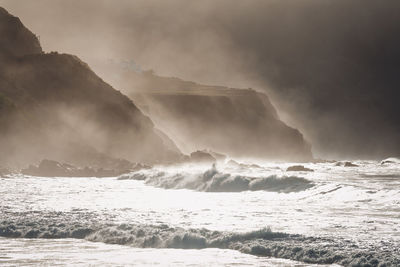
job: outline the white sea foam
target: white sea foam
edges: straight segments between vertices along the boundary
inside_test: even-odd
[[[221,164],[213,168],[209,165],[157,166],[150,170],[133,173],[125,180],[114,178],[54,178],[15,176],[0,179],[0,217],[2,235],[7,237],[54,238],[83,238],[87,240],[140,247],[163,248],[167,247],[190,248],[228,248],[257,255],[271,256],[317,263],[365,264],[396,263],[400,254],[399,210],[400,202],[400,164],[385,164],[356,161],[357,167],[337,166],[333,163],[303,164],[315,172],[285,172],[288,167],[299,163],[258,163],[259,167],[249,164]],[[236,178],[248,181],[241,192],[215,192],[208,182],[219,179],[228,180]],[[294,184],[303,179],[311,187],[294,190],[281,180],[290,176],[295,177]],[[259,229],[271,226],[272,233],[285,233],[272,239],[266,235],[259,238]],[[251,191],[252,181],[266,181],[261,190]],[[267,182],[273,177],[285,186],[278,189]],[[142,179],[129,179],[138,174],[143,175]],[[287,180],[288,185],[294,181]],[[174,176],[179,182],[173,181]]]
[[[0,237],[0,244],[2,255],[0,258],[0,265],[9,266],[108,266],[172,266],[176,267],[191,266],[195,267],[208,266],[268,266],[272,267],[305,266],[301,262],[284,259],[254,256],[227,249],[190,249],[183,251],[179,249],[166,249],[136,248],[129,246],[107,244],[74,239],[13,239]],[[307,266],[315,266],[313,265],[307,264]]]
[[[385,159],[381,161],[381,164],[400,164],[400,160],[399,158],[391,157],[386,159]]]
[[[256,191],[262,190],[276,192],[297,192],[311,188],[314,184],[310,181],[301,177],[293,176],[285,176],[279,177],[276,175],[271,175],[264,177],[253,177],[236,173],[224,172],[218,171],[214,163],[212,167],[206,170],[198,169],[193,170],[185,166],[165,168],[161,170],[157,168],[139,171],[119,177],[120,180],[128,179],[139,180],[144,180],[147,184],[169,189],[190,189],[209,192],[227,192]]]
[[[84,239],[89,241],[131,246],[139,248],[203,249],[208,248],[230,249],[253,255],[290,259],[315,264],[336,264],[358,266],[376,265],[387,266],[398,266],[400,262],[400,257],[393,248],[380,251],[379,247],[360,248],[354,243],[343,240],[300,236],[276,232],[272,232],[269,228],[243,233],[222,232],[203,229],[188,229],[173,227],[166,225],[141,225],[105,223],[104,218],[97,220],[95,213],[88,214],[84,212],[68,214],[47,212],[34,215],[28,214],[8,213],[9,220],[5,220],[0,223],[0,236],[12,238],[37,238],[54,239],[67,238]]]

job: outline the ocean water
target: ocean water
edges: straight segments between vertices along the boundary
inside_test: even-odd
[[[337,166],[333,163],[315,163],[301,164],[314,172],[287,172],[287,168],[297,163],[246,162],[242,163],[192,164],[173,166],[158,166],[118,177],[100,178],[51,178],[17,175],[0,178],[0,265],[105,265],[218,266],[308,266],[312,265],[400,266],[400,161],[393,160],[386,164],[370,161],[356,161],[354,167]]]

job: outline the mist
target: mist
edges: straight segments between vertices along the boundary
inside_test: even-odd
[[[69,266],[81,265],[100,266],[177,266],[294,266],[318,264],[348,266],[400,266],[400,218],[399,213],[400,177],[400,112],[398,91],[400,64],[400,2],[392,0],[377,2],[370,0],[249,0],[245,1],[211,0],[196,1],[180,0],[0,0],[0,219],[0,265]]]
[[[400,24],[398,18],[400,2],[388,0],[383,3],[368,0],[343,1],[308,0],[292,1],[280,0],[235,2],[229,1],[91,1],[13,1],[1,0],[0,4],[20,17],[39,36],[45,51],[62,51],[77,55],[89,64],[104,80],[109,82],[116,88],[124,91],[123,84],[118,84],[117,71],[103,69],[105,62],[132,60],[142,69],[153,69],[158,74],[165,76],[174,76],[197,82],[254,89],[267,92],[281,117],[290,125],[299,129],[312,144],[315,156],[337,158],[378,158],[400,155],[400,128],[398,100],[398,76],[400,68]]]

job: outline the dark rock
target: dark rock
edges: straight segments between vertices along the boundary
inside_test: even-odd
[[[51,160],[42,160],[38,166],[31,165],[27,168],[22,170],[21,173],[27,175],[35,176],[52,177],[111,177],[118,176],[123,174],[128,173],[134,170],[138,170],[141,168],[149,168],[145,165],[138,164],[132,169],[106,169],[100,168],[96,169],[91,167],[78,168],[72,165]]]
[[[44,173],[48,174],[45,176],[67,176],[68,174],[69,173],[74,171],[75,169],[72,165],[66,164],[62,164],[58,162],[46,159],[41,161],[38,167],[38,170],[43,173]]]
[[[210,153],[202,151],[195,151],[190,154],[190,161],[195,162],[216,162],[216,160]]]
[[[132,168],[131,167],[131,171],[136,171],[144,169],[149,169],[153,168],[149,165],[138,163]]]
[[[351,167],[358,167],[359,165],[353,163],[348,161],[344,162],[338,162],[334,165],[336,166]]]
[[[313,169],[307,168],[301,165],[294,165],[296,166],[292,166],[288,167],[286,171],[298,171],[311,172],[315,171]]]
[[[352,162],[345,162],[344,165],[344,167],[358,167],[359,165],[351,163]]]
[[[336,163],[336,161],[334,160],[330,160],[317,158],[310,161],[312,163]]]

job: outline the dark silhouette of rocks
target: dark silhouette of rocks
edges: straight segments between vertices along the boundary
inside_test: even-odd
[[[198,147],[203,147],[232,156],[243,157],[252,157],[289,160],[306,161],[312,160],[311,148],[299,131],[288,126],[280,120],[275,109],[265,94],[257,92],[251,89],[235,89],[218,86],[208,86],[173,78],[160,77],[151,72],[135,73],[134,71],[120,74],[121,79],[115,83],[120,84],[124,91],[144,112],[150,116],[158,127],[174,137],[179,148],[185,152],[193,151]]]
[[[133,162],[163,162],[174,161],[181,156],[180,150],[175,149],[172,141],[165,134],[155,130],[152,121],[141,112],[130,99],[106,83],[93,72],[88,65],[75,56],[56,52],[44,53],[36,36],[25,27],[18,18],[11,15],[4,9],[0,8],[0,147],[2,152],[0,156],[0,163],[7,165],[13,164],[17,165],[34,163],[44,158],[50,158],[64,162],[72,162],[78,165],[99,165],[98,158],[108,161],[104,158],[124,158]]]
[[[292,166],[288,167],[286,171],[299,171],[308,172],[312,172],[315,170],[308,168],[307,168],[301,165],[294,165],[296,166]]]
[[[38,166],[31,165],[27,168],[22,170],[21,173],[27,175],[35,176],[52,177],[113,177],[117,176],[134,171],[137,171],[141,169],[150,168],[149,166],[141,164],[132,164],[129,166],[124,166],[130,168],[112,169],[108,169],[88,167],[80,168],[74,166],[70,164],[65,163],[61,163],[53,160],[49,160],[45,159],[47,160],[42,160]]]
[[[205,151],[195,151],[190,154],[190,161],[195,162],[216,162],[216,158],[214,157],[209,153]]]
[[[358,167],[359,165],[351,163],[352,162],[345,162],[344,165],[344,167]]]
[[[358,167],[359,165],[353,163],[348,161],[344,162],[338,162],[334,165],[336,166],[351,167]]]

